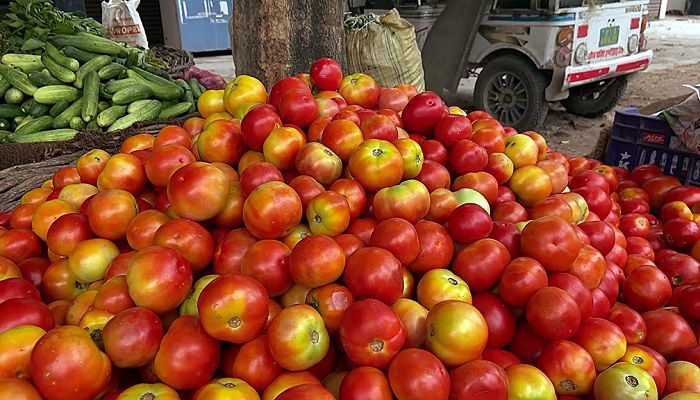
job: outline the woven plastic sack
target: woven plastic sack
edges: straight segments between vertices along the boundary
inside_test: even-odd
[[[145,49],[149,47],[143,23],[137,10],[140,0],[108,0],[110,2],[102,1],[102,24],[106,27],[109,37],[113,40],[139,46]]]
[[[394,9],[375,20],[371,19],[364,25],[358,28],[346,26],[346,54],[349,73],[364,73],[373,77],[381,86],[390,87],[400,84],[411,84],[419,91],[423,91],[425,86],[421,55],[417,45],[414,25],[400,17],[398,10]]]
[[[670,108],[663,113],[669,125],[687,148],[700,155],[700,85],[695,86],[687,85],[683,85],[695,91],[686,100],[681,103]]]

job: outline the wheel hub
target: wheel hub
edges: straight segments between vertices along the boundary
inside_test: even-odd
[[[487,107],[487,111],[502,122],[509,125],[514,125],[523,118],[529,106],[528,95],[525,85],[518,76],[510,72],[503,72],[492,77],[488,83],[486,93],[486,100],[484,103]]]

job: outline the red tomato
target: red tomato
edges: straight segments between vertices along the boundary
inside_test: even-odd
[[[394,145],[387,141],[375,139],[371,139],[363,141],[352,154],[349,159],[348,168],[354,179],[361,183],[364,188],[369,191],[375,192],[383,188],[395,185],[400,182],[404,172],[404,166],[400,151]]]
[[[300,222],[302,214],[302,207],[300,198],[292,188],[280,182],[267,182],[257,187],[244,202],[243,217],[246,228],[255,236],[262,239],[275,239],[284,236],[295,226]]]
[[[337,236],[346,230],[350,221],[350,210],[348,200],[342,195],[333,191],[324,191],[309,201],[306,208],[306,216],[311,232],[317,235]]]
[[[129,294],[125,276],[121,275],[109,279],[100,287],[93,301],[93,306],[99,310],[103,310],[115,315],[129,308],[135,307],[135,305]]]
[[[103,353],[99,349],[84,330],[75,326],[63,326],[52,330],[43,336],[36,344],[32,352],[30,367],[33,382],[43,397],[49,400],[72,399],[90,399],[101,393],[107,386],[111,372],[111,366],[110,359]]]
[[[298,195],[301,201],[303,210],[306,210],[309,202],[315,197],[325,191],[325,188],[317,181],[313,177],[306,175],[299,175],[290,181],[289,185]],[[280,173],[280,182],[283,182],[282,177]]]
[[[377,106],[381,109],[389,109],[393,111],[400,112],[404,109],[409,100],[408,96],[403,90],[396,88],[382,88],[381,87]]]
[[[4,332],[12,328],[23,325],[34,325],[48,331],[54,328],[55,324],[54,317],[45,304],[33,297],[21,297],[17,298],[11,298],[0,303],[0,333]]]
[[[434,305],[429,311],[426,321],[428,328],[428,334],[426,340],[426,346],[434,354],[447,366],[456,366],[478,358],[486,346],[488,333],[488,327],[486,321],[476,308],[466,302],[457,300],[447,300]],[[461,340],[465,337],[470,337],[469,341]]]
[[[664,309],[658,309],[642,314],[648,330],[645,345],[655,350],[668,359],[673,359],[678,353],[686,348],[697,344],[697,339],[687,321],[680,315],[672,311]]]
[[[370,298],[378,299],[388,305],[392,304],[401,296],[403,289],[403,279],[401,271],[401,264],[389,251],[375,247],[364,247],[354,252],[346,261],[344,275],[345,283],[354,295],[361,299]]]
[[[448,155],[447,150],[441,143],[436,140],[429,139],[419,143],[422,150],[425,160],[431,160],[436,162],[442,165],[445,165],[447,160]]]
[[[114,365],[120,368],[134,368],[143,366],[154,360],[164,333],[162,322],[156,314],[146,308],[134,307],[119,313],[105,325],[102,338],[104,343],[105,351]]]
[[[185,219],[178,219],[169,221],[162,225],[156,232],[153,238],[153,245],[175,249],[188,260],[193,271],[198,272],[207,267],[212,258],[214,250],[214,242],[209,232],[198,223]]]
[[[558,217],[545,217],[529,222],[522,231],[521,240],[521,251],[524,256],[531,257],[539,262],[550,272],[559,272],[566,271],[577,258],[581,245],[575,230],[569,223]]]
[[[520,231],[515,224],[504,221],[495,221],[489,238],[493,239],[504,245],[510,254],[511,259],[517,257],[520,252]]]
[[[549,276],[548,285],[565,290],[575,301],[579,307],[582,321],[590,316],[593,305],[592,295],[590,291],[579,278],[569,273],[557,273]]]
[[[171,177],[167,189],[167,194],[174,212],[180,217],[190,219],[194,221],[203,221],[214,217],[225,207],[230,187],[230,184],[224,172],[210,164],[199,162],[194,162],[178,169]]]
[[[342,320],[339,332],[342,345],[349,359],[358,365],[382,368],[388,367],[392,359],[402,348],[406,339],[406,330],[397,315],[389,306],[373,299],[357,301],[348,307]]]
[[[516,364],[505,369],[508,379],[510,390],[516,393],[523,393],[523,399],[552,400],[557,399],[556,393],[552,383],[542,371],[533,366],[525,364]]]
[[[583,348],[575,343],[565,340],[558,340],[547,345],[538,359],[537,367],[544,372],[553,384],[557,395],[562,396],[582,396],[590,392],[593,387],[596,376],[596,371],[594,361],[590,354]]]
[[[242,261],[247,250],[258,240],[253,236],[244,228],[240,228],[226,233],[223,237],[216,245],[213,258],[213,271],[218,274],[232,273],[230,272],[240,273]]]
[[[269,313],[268,296],[263,286],[254,279],[245,275],[233,273],[220,276],[207,285],[202,291],[197,302],[197,307],[202,325],[208,334],[217,339],[235,343],[244,343],[253,339],[259,335],[265,326]]]
[[[286,390],[275,398],[279,400],[302,400],[311,398],[321,400],[336,400],[332,393],[323,386],[319,384],[303,384],[301,385],[292,387]]]
[[[110,158],[110,154],[103,150],[99,149],[94,149],[79,157],[76,163],[77,172],[80,176],[81,182],[87,183],[92,185],[96,185],[98,176],[102,171]]]
[[[453,264],[453,271],[468,284],[470,289],[475,292],[482,292],[486,291],[495,285],[499,280],[505,268],[511,260],[507,248],[498,241],[491,239],[481,239],[463,248],[458,254]]]
[[[404,121],[405,129],[410,132],[421,133],[431,133],[439,122],[447,113],[445,104],[439,96],[432,92],[423,92],[411,98],[403,110],[402,117]]]
[[[154,149],[148,156],[144,164],[146,174],[149,180],[153,185],[161,187],[166,187],[173,173],[182,166],[195,162],[195,158],[189,148],[174,144],[170,144]]]
[[[454,243],[450,237],[448,231],[442,226],[434,222],[422,220],[415,223],[415,230],[417,234],[418,244],[417,242],[418,254],[414,261],[405,266],[412,272],[419,273],[423,273],[436,268],[446,268],[452,259],[454,252]]]
[[[355,74],[345,76],[342,80],[338,91],[343,98],[351,105],[357,105],[361,107],[371,109],[375,107],[377,103],[379,95],[379,88],[373,77],[360,73],[353,73]]]
[[[460,115],[448,114],[442,117],[434,129],[435,138],[448,148],[452,146],[462,139],[470,139],[472,135],[472,125],[468,118]]]
[[[289,258],[289,271],[294,282],[303,285],[314,288],[329,284],[337,280],[343,272],[346,259],[345,254],[341,246],[329,236],[321,235],[312,235],[303,239],[294,247]]]
[[[610,195],[610,186],[608,182],[603,175],[599,174],[592,170],[585,170],[573,175],[569,185],[573,191],[578,188],[588,187],[592,187],[597,188],[603,191],[606,195]]]
[[[282,373],[282,369],[273,358],[268,345],[268,336],[262,335],[245,344],[236,352],[230,368],[222,370],[226,376],[230,376],[241,379],[249,384],[256,390],[261,392]],[[226,358],[229,353],[225,351],[222,362],[222,367],[226,362]]]
[[[597,288],[604,279],[606,268],[606,263],[604,257],[594,248],[587,244],[582,244],[578,255],[574,262],[569,269],[568,272],[577,277],[590,289],[593,290]]]
[[[582,187],[579,187],[573,190],[574,193],[577,193],[584,198],[589,206],[590,211],[599,216],[605,216],[609,214],[612,208],[612,202],[608,193],[598,187],[592,186],[586,186]]]
[[[193,316],[184,316],[176,319],[170,326],[163,338],[155,358],[154,366],[157,377],[163,382],[176,389],[183,390],[190,390],[200,387],[210,380],[216,370],[220,357],[220,343],[207,334],[197,318]]]
[[[485,293],[474,296],[471,304],[482,314],[487,324],[489,333],[488,338],[487,347],[494,348],[501,348],[507,346],[515,335],[516,327],[516,322],[515,317],[510,309],[501,301],[499,297],[490,293]]]
[[[649,194],[649,203],[652,208],[657,210],[661,208],[664,202],[664,196],[671,190],[682,185],[677,178],[670,176],[658,176],[640,182],[642,189]]]
[[[401,218],[390,218],[379,223],[375,228],[370,239],[368,246],[379,247],[389,251],[404,265],[410,264],[417,258],[419,251],[419,239],[417,231],[411,223]]]
[[[531,364],[535,364],[537,359],[549,341],[538,336],[534,331],[527,323],[527,321],[522,321],[518,326],[516,333],[508,348],[512,353],[515,358]]]
[[[695,221],[682,218],[673,218],[663,224],[663,234],[669,246],[678,249],[683,249],[694,243],[700,239],[700,228]]]
[[[138,252],[131,260],[126,276],[129,292],[136,305],[147,308],[157,313],[163,313],[174,309],[186,298],[192,285],[193,278],[192,271],[186,258],[174,249],[156,246],[152,246]]]
[[[341,159],[328,148],[322,144],[317,142],[311,142],[304,145],[297,154],[295,162],[296,169],[298,173],[311,176],[323,185],[330,185],[340,177],[343,167]]]
[[[389,368],[389,382],[394,393],[400,400],[413,400],[424,399],[429,392],[431,398],[438,400],[447,400],[450,394],[450,376],[440,360],[430,353],[421,349],[407,349],[398,353],[393,359]]]
[[[581,315],[579,307],[575,300],[565,290],[555,287],[544,287],[532,294],[526,305],[526,317],[529,324],[535,331],[539,335],[546,339],[553,340],[560,340],[569,338],[575,334],[579,327],[581,320]]]
[[[462,139],[453,145],[450,150],[448,162],[450,167],[454,173],[461,175],[470,172],[475,172],[482,171],[488,163],[488,152],[482,147],[468,139]]]
[[[629,344],[636,344],[643,343],[647,335],[647,329],[645,321],[639,313],[627,305],[620,303],[615,303],[607,319],[617,325],[623,332]]]
[[[321,91],[336,91],[340,86],[343,77],[341,65],[335,60],[328,58],[322,58],[315,61],[311,67],[310,72],[310,78],[313,84]]]
[[[142,191],[146,182],[146,175],[143,163],[139,158],[131,154],[124,154],[120,153],[115,155],[108,159],[103,169],[98,175],[96,185],[100,190],[113,189],[123,189],[135,195]]]
[[[72,213],[61,216],[52,224],[47,233],[46,241],[49,249],[54,253],[60,256],[68,257],[75,247],[81,242],[94,237],[87,216],[82,214]]]
[[[504,302],[512,306],[521,307],[525,306],[532,295],[538,290],[547,286],[547,277],[546,272],[540,263],[533,259],[525,257],[520,257],[513,260],[505,267],[498,286],[500,295]]]
[[[311,124],[318,115],[318,105],[317,103],[308,90],[299,89],[289,90],[281,97],[278,109],[283,122],[304,128]]]
[[[585,349],[592,356],[597,372],[603,371],[622,357],[626,350],[626,341],[625,336],[621,330],[613,323],[603,319],[597,318],[587,318],[581,325],[573,340],[576,343]]]
[[[469,244],[475,242],[488,236],[492,228],[493,223],[488,213],[482,207],[472,203],[466,203],[452,210],[448,221],[447,228],[453,238],[457,243],[464,244]]]
[[[360,217],[365,211],[367,204],[367,200],[365,190],[359,182],[351,179],[338,179],[330,186],[329,190],[339,193],[345,197],[350,207],[350,219],[354,220]]]
[[[13,298],[33,298],[37,300],[41,300],[41,296],[38,290],[30,281],[20,278],[8,278],[0,281],[0,303]]]
[[[672,287],[667,277],[660,270],[652,266],[646,265],[638,268],[628,275],[622,285],[622,292],[626,303],[636,310],[642,312],[652,310],[664,306],[672,296]]]
[[[241,267],[241,273],[250,276],[263,285],[269,297],[274,297],[280,295],[287,291],[292,284],[292,276],[290,275],[289,266],[290,250],[284,243],[274,240],[262,240],[253,244],[246,253],[243,259]]]
[[[450,179],[449,172],[443,165],[431,160],[425,160],[419,173],[415,178],[417,180],[425,185],[430,193],[439,188],[443,188],[448,189],[450,186]]]
[[[393,400],[392,391],[387,376],[379,369],[372,367],[359,367],[350,371],[342,380],[339,390],[339,394],[341,398],[349,400],[359,400],[369,398],[379,400]]]
[[[451,371],[450,376],[451,386],[449,399],[460,400],[504,400],[508,399],[508,379],[506,374],[502,367],[497,365],[492,362],[484,360],[473,360]]]

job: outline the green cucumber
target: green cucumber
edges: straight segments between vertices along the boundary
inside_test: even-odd
[[[82,50],[72,46],[67,46],[63,48],[63,54],[69,57],[76,59],[80,62],[84,63],[93,59],[99,55],[99,54]]]
[[[10,119],[21,116],[26,115],[23,111],[20,106],[13,104],[0,104],[0,118],[6,119]]]
[[[160,112],[158,118],[160,120],[165,120],[180,116],[188,112],[192,104],[193,103],[187,102],[181,102],[166,108],[163,108]]]
[[[34,95],[34,99],[41,104],[50,104],[52,105],[62,100],[73,101],[80,97],[80,93],[75,87],[63,85],[49,85],[38,88]]]
[[[37,89],[37,87],[33,84],[32,84],[27,75],[23,72],[3,64],[0,64],[0,73],[4,79],[8,80],[14,87],[20,90],[24,93],[28,95],[32,96]]]
[[[99,77],[96,71],[92,71],[85,77],[84,82],[83,101],[81,113],[82,118],[86,122],[92,121],[96,116],[98,111],[99,93]]]
[[[53,117],[55,118],[69,107],[72,102],[70,101],[65,100],[61,100],[53,105],[50,110],[49,114]]]
[[[28,77],[31,82],[38,87],[41,87],[51,85],[60,85],[62,82],[53,77],[50,72],[46,69],[40,71],[35,71],[28,74]]]
[[[113,62],[103,67],[98,70],[98,74],[101,80],[107,80],[112,79],[117,77],[121,72],[126,71],[126,67],[117,63]]]
[[[25,114],[30,115],[34,117],[39,117],[45,115],[49,113],[49,106],[39,103],[34,99],[29,99],[22,103],[21,107]]]
[[[68,69],[74,72],[77,72],[80,66],[79,61],[74,58],[68,57],[52,44],[47,42],[44,48],[45,48],[46,54],[59,64]]]
[[[46,116],[41,116],[23,124],[15,130],[15,136],[19,136],[38,132],[49,129],[51,127],[53,119],[51,116],[45,115]]]
[[[73,129],[55,129],[51,130],[45,130],[32,133],[23,134],[21,135],[16,133],[8,135],[7,141],[17,143],[31,143],[40,142],[63,141],[71,140],[77,135],[78,131]]]
[[[202,92],[199,83],[196,78],[191,78],[188,83],[191,90],[195,99],[197,99],[201,96]]]
[[[70,119],[77,116],[81,116],[82,107],[83,99],[81,98],[74,102],[67,108],[56,117],[52,123],[52,128],[56,129],[60,128],[64,128],[68,126]]]
[[[119,90],[113,95],[112,99],[112,103],[118,105],[126,105],[138,100],[141,100],[150,98],[154,95],[152,91],[149,87],[141,85],[136,85],[131,87]]]
[[[108,55],[100,55],[82,65],[76,74],[75,82],[75,86],[82,89],[83,87],[86,76],[93,72],[97,73],[99,69],[111,63],[113,58]],[[98,78],[99,81],[99,75]]]
[[[150,88],[153,92],[155,97],[162,100],[172,100],[179,99],[184,94],[184,90],[175,83],[149,73],[137,67],[133,67],[126,72],[130,78],[134,79],[139,83]],[[149,76],[148,80],[145,76]]]
[[[50,72],[50,74],[54,77],[60,81],[66,83],[70,83],[74,82],[76,78],[76,74],[72,71],[65,67],[61,65],[50,57],[47,53],[41,56],[46,69]]]
[[[12,86],[10,82],[1,75],[0,76],[0,98],[4,96],[7,90],[8,90],[13,87]]]
[[[24,100],[24,93],[18,89],[13,87],[12,87],[5,92],[4,98],[6,103],[11,104],[19,104],[23,102]]]
[[[146,99],[144,100],[139,100],[135,101],[128,105],[127,109],[127,113],[131,113],[135,112],[147,104],[151,101],[150,99]]]
[[[108,131],[109,132],[117,130],[129,128],[136,122],[148,120],[154,120],[159,116],[161,105],[159,100],[150,100],[149,103],[139,109],[116,120],[113,124],[109,126]]]
[[[12,67],[21,69],[23,72],[27,73],[43,69],[44,67],[42,63],[41,57],[39,55],[23,54],[15,54],[9,53],[3,55],[1,60],[2,64]]]
[[[74,129],[79,131],[85,129],[86,125],[87,124],[83,121],[82,117],[74,117],[69,121],[69,125],[70,129]]]
[[[99,113],[96,119],[98,125],[103,128],[107,127],[111,125],[118,119],[126,115],[127,113],[127,106],[119,105],[115,105]]]

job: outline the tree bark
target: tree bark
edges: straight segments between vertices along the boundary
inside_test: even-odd
[[[344,56],[344,33],[342,23],[345,1],[341,0],[235,0],[234,5],[234,13],[230,22],[231,47],[237,74],[245,74],[255,76],[267,85],[271,85],[282,77],[308,71],[311,65],[316,59],[324,57],[334,58],[342,63]]]

